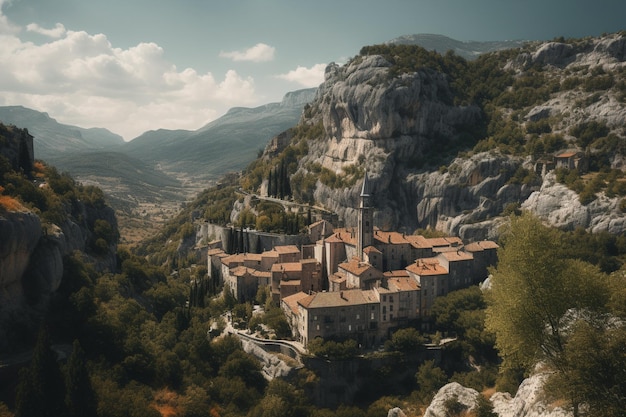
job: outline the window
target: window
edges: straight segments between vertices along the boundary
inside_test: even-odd
[[[319,331],[320,330],[320,326],[318,323],[316,326],[316,330]]]
[[[386,314],[386,306],[383,306],[383,311],[382,309],[383,314]]]
[[[350,325],[348,325],[348,331],[351,331],[352,330],[352,326]]]
[[[370,320],[374,320],[374,314],[372,311]]]
[[[392,312],[393,311],[393,307],[395,306],[391,305],[390,304],[389,311]]]
[[[382,300],[384,302],[386,302],[386,295],[383,295]]]
[[[314,321],[317,321],[318,320],[317,315],[314,315],[313,318]]]
[[[393,302],[393,297],[394,296],[390,295],[389,300],[392,304]]]
[[[356,314],[356,319],[359,320],[360,318],[360,314]]]

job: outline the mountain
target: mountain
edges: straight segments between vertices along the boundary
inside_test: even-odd
[[[490,52],[507,49],[512,49],[521,47],[527,42],[522,40],[499,41],[488,41],[484,42],[472,41],[459,41],[442,35],[432,34],[416,34],[402,36],[388,41],[387,44],[408,45],[418,45],[430,51],[436,51],[443,54],[450,50],[462,57],[469,60],[476,59],[479,55]]]
[[[88,151],[112,149],[121,146],[124,142],[122,137],[102,128],[93,128],[87,129],[59,123],[47,114],[20,106],[2,106],[0,110],[0,122],[28,129],[30,134],[34,137],[34,145],[37,158],[55,164],[59,158],[69,153],[77,153]]]
[[[254,108],[232,108],[225,115],[195,131],[175,130],[160,130],[147,132],[127,143],[122,150],[126,154],[173,173],[180,178],[202,180],[215,179],[227,172],[241,170],[263,149],[270,138],[298,123],[304,106],[313,99],[316,89],[306,89],[286,94],[281,103],[272,103]]]
[[[433,228],[468,240],[497,239],[500,228],[509,214],[526,208],[551,225],[569,230],[581,228],[594,232],[623,233],[626,229],[626,146],[626,32],[591,38],[529,43],[523,47],[487,53],[470,62],[457,55],[442,55],[415,45],[386,44],[369,46],[343,66],[329,64],[323,82],[298,125],[287,134],[270,142],[262,157],[253,164],[240,184],[251,193],[275,194],[276,187],[268,181],[289,177],[290,192],[296,201],[318,205],[335,213],[348,227],[356,224],[358,199],[364,173],[368,174],[374,196],[375,224],[385,230],[413,231],[417,228]],[[229,218],[234,219],[247,207],[237,206]],[[259,217],[265,214],[250,208]]]

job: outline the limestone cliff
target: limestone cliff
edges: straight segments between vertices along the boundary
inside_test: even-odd
[[[547,152],[552,159],[557,152],[572,149],[586,153],[586,158],[617,170],[624,170],[626,130],[626,35],[614,34],[599,38],[567,42],[549,42],[529,44],[522,49],[493,55],[490,59],[499,60],[498,70],[509,77],[496,98],[481,101],[462,99],[457,81],[443,70],[425,66],[411,72],[396,71],[396,59],[377,55],[359,55],[343,66],[332,64],[327,67],[324,82],[318,89],[315,99],[304,111],[300,126],[322,126],[321,134],[307,141],[307,152],[298,162],[294,177],[317,178],[311,193],[315,202],[335,212],[350,226],[356,223],[356,204],[363,172],[367,170],[373,186],[376,224],[382,228],[394,228],[411,232],[416,228],[435,227],[447,233],[458,234],[468,240],[495,238],[507,212],[520,207],[534,212],[553,225],[570,229],[583,227],[591,231],[622,232],[626,230],[626,217],[619,208],[624,194],[607,193],[600,187],[590,201],[579,202],[579,195],[556,181],[552,169],[538,169],[538,160]],[[265,155],[276,154],[287,145],[291,135],[284,135],[271,142]],[[361,172],[342,184],[326,182],[319,173],[324,171],[348,179],[348,172]],[[592,122],[601,127],[601,134],[588,139],[581,130]],[[493,81],[489,74],[473,98],[487,95]],[[478,145],[472,149],[471,135]]]

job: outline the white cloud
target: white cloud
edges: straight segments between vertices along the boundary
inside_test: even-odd
[[[22,41],[18,36],[20,30],[2,15],[2,6],[7,0],[0,0],[0,105],[21,105],[46,112],[61,122],[86,127],[106,127],[130,140],[147,130],[158,128],[179,129],[196,129],[235,106],[259,104],[253,78],[240,76],[235,70],[227,71],[221,80],[209,72],[202,74],[191,68],[180,70],[165,58],[164,50],[156,43],[142,43],[126,49],[114,47],[105,35],[69,30],[59,23],[54,29],[44,29],[35,24],[28,25],[28,30],[46,35],[51,39],[40,44]],[[272,57],[274,48],[260,44],[245,52],[248,59],[264,60]]]
[[[254,46],[250,48],[243,51],[220,52],[219,56],[232,59],[234,61],[240,61],[263,62],[272,61],[274,58],[275,48],[270,46],[263,43],[259,43]]]
[[[52,38],[59,38],[63,36],[66,32],[65,26],[61,23],[57,23],[53,29],[46,29],[42,27],[35,23],[31,23],[26,26],[27,31],[36,33]]]
[[[316,64],[309,68],[299,66],[294,70],[292,70],[285,74],[278,75],[277,78],[283,79],[288,81],[297,83],[305,87],[318,87],[324,80],[324,75],[327,64]]]

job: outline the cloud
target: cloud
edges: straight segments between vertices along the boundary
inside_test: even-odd
[[[270,46],[263,43],[259,43],[254,46],[250,48],[243,51],[220,52],[219,56],[232,59],[234,61],[240,61],[263,62],[272,61],[274,58],[275,48]]]
[[[65,26],[61,23],[57,23],[53,29],[46,29],[42,27],[35,23],[31,23],[26,26],[27,31],[36,33],[52,38],[61,38],[66,32]]]
[[[324,81],[324,75],[327,64],[316,64],[309,68],[299,66],[294,70],[292,70],[285,74],[278,75],[277,78],[297,83],[305,87],[316,87]]]
[[[52,29],[45,29],[35,24],[28,25],[27,30],[49,36],[47,40],[39,44],[22,41],[18,36],[22,29],[12,24],[2,13],[1,7],[5,0],[0,0],[0,99],[0,105],[20,105],[47,112],[53,117],[65,123],[86,127],[105,126],[129,140],[155,127],[171,129],[196,129],[235,106],[259,104],[253,78],[240,76],[235,70],[229,70],[220,79],[210,72],[200,73],[190,68],[180,70],[165,58],[164,49],[155,43],[141,43],[129,48],[115,48],[105,35],[68,30],[61,24]],[[273,49],[263,44],[246,51],[246,56],[259,59],[273,56]]]

